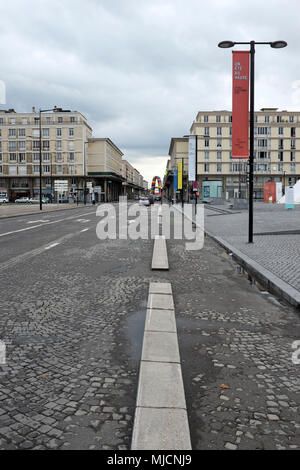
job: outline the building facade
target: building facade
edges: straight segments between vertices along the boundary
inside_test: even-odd
[[[197,136],[197,172],[200,198],[204,200],[219,197],[226,199],[239,197],[244,198],[248,197],[247,175],[248,171],[248,159],[232,159],[232,115],[230,111],[214,111],[208,112],[202,111],[197,114],[196,120],[192,124],[190,134]],[[254,199],[263,199],[263,186],[265,182],[282,182],[283,186],[294,184],[300,177],[300,112],[280,111],[276,108],[264,108],[255,113],[254,179]],[[184,162],[185,188],[188,187],[187,177],[188,171],[188,144],[189,138],[179,138],[171,140],[169,155],[171,159],[171,171],[176,167],[176,162],[183,158]]]
[[[93,138],[92,129],[83,115],[79,112],[55,108],[52,112],[41,113],[42,194],[52,201],[57,200],[58,195],[55,191],[55,181],[64,180],[68,182],[68,191],[64,194],[65,200],[84,199],[84,194],[88,192],[85,187],[93,185],[96,201],[110,201],[117,199],[123,192],[123,182],[127,181],[123,178],[123,152],[108,138]],[[39,113],[33,108],[31,113],[18,113],[13,110],[0,110],[0,192],[6,194],[11,202],[20,197],[38,197],[40,193],[40,128]],[[133,184],[138,186],[139,182],[135,176]]]

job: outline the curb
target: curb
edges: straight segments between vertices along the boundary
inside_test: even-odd
[[[131,450],[191,450],[191,441],[181,367],[172,289],[170,283],[150,283],[149,293],[142,354],[140,366],[139,380]]]
[[[229,253],[232,253],[233,258],[256,280],[262,285],[271,293],[286,301],[290,304],[300,310],[300,292],[290,285],[249,257],[226,241],[219,237],[214,235],[204,229],[205,234],[216,242]],[[197,226],[199,225],[185,215],[190,220]],[[180,209],[174,206],[177,211],[182,212]]]

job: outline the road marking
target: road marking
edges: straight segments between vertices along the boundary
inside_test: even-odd
[[[57,246],[61,244],[59,243],[53,243],[53,244],[47,247],[45,247],[45,250],[48,250]]]
[[[34,226],[29,227],[13,231],[1,234],[0,233],[0,237],[1,237],[25,231],[31,230],[36,228],[43,227],[47,225],[58,223],[63,221],[68,220],[76,219],[79,216],[77,215],[78,216],[68,217],[50,222],[45,222],[45,223]],[[93,211],[86,214],[84,215],[95,214],[97,213]]]
[[[81,233],[86,232],[90,230],[91,229],[88,228],[81,230]]]
[[[90,220],[86,219],[77,219],[78,222],[86,223],[91,221]]]
[[[49,220],[37,220],[33,221],[28,221],[27,224],[40,223],[38,222],[46,223],[51,221]]]

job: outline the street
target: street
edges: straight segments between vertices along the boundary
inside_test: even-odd
[[[185,251],[185,240],[167,240],[170,271],[151,271],[153,240],[99,240],[96,236],[96,226],[99,220],[93,207],[79,208],[74,210],[32,215],[0,220],[0,261],[1,301],[0,338],[7,344],[7,364],[0,366],[0,449],[73,449],[128,450],[131,444],[149,282],[171,282],[173,291],[183,377],[193,449],[299,449],[299,366],[292,363],[292,343],[300,338],[299,314],[296,310],[253,285],[238,271],[237,266],[213,240],[206,238],[204,248],[199,251]]]

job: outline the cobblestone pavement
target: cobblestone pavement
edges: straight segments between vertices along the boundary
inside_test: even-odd
[[[2,290],[1,302],[0,337],[7,343],[7,365],[0,367],[0,449],[128,449],[130,445],[135,405],[139,362],[149,281],[146,276],[152,273],[148,270],[152,249],[151,241],[139,242],[115,241],[99,242],[96,238],[94,229],[84,235],[84,244],[80,237],[73,238],[72,242],[24,261],[0,273]]]
[[[298,290],[300,290],[300,234],[266,235],[254,235],[254,245],[247,244],[248,236],[248,212],[244,211],[240,213],[225,215],[219,215],[207,209],[205,212],[205,228],[211,233],[224,239],[242,252],[261,265]],[[300,230],[300,206],[295,206],[295,210],[285,210],[284,205],[270,205],[262,203],[256,203],[254,207],[254,233],[258,233],[293,230]],[[218,206],[223,209],[226,206]]]
[[[108,449],[125,450],[130,447],[138,381],[138,376],[149,282],[171,282],[173,288],[185,390],[193,445],[193,449],[254,448],[299,448],[299,366],[291,364],[292,342],[300,339],[299,318],[293,309],[260,292],[238,273],[235,265],[212,240],[207,239],[203,251],[187,253],[181,240],[168,242],[170,272],[150,272],[153,242],[149,240],[138,241],[116,240],[101,242],[95,238],[95,216],[89,215],[90,220],[84,225],[81,218],[32,230],[29,235],[13,235],[11,241],[17,245],[23,238],[14,263],[0,270],[1,296],[0,336],[7,344],[7,365],[0,367],[0,449]],[[54,238],[62,237],[62,244],[49,251],[36,250],[43,243],[50,243],[51,232]],[[28,256],[20,256],[19,251],[30,249]],[[78,235],[78,227],[91,229]],[[68,226],[74,237],[65,237]]]
[[[191,432],[193,449],[300,449],[300,379],[300,366],[292,363],[292,342],[300,339],[300,315],[292,308],[278,301],[266,292],[261,292],[244,277],[238,273],[237,266],[213,240],[206,238],[205,247],[199,252],[186,252],[182,243],[169,242],[170,264],[180,266],[180,275],[171,274],[173,288],[183,373]]]

